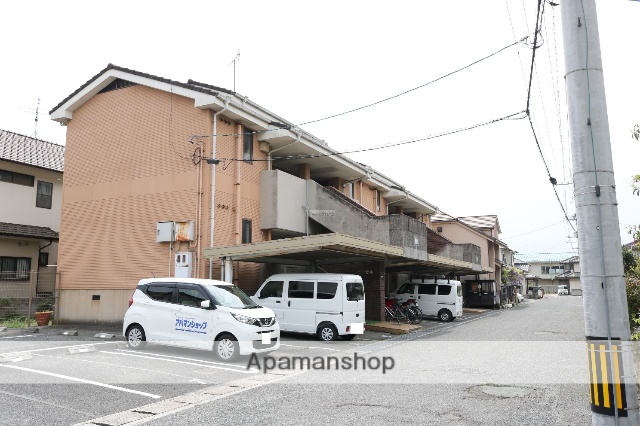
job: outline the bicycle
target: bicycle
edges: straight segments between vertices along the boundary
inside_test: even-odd
[[[419,324],[423,319],[423,313],[422,311],[416,303],[414,299],[410,299],[403,305],[406,305],[407,309],[411,310],[415,316],[415,321],[412,321],[413,324]]]
[[[393,319],[400,323],[401,321],[413,324],[418,323],[423,319],[417,315],[415,310],[411,308],[406,304],[401,303],[398,299],[395,299],[385,301],[385,318],[387,322]]]

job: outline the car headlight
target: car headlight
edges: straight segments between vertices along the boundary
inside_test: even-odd
[[[245,324],[252,325],[259,325],[259,324],[255,318],[250,317],[234,313],[231,313],[234,318],[238,321]]]

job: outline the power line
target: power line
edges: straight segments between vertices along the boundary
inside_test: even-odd
[[[222,137],[229,136],[237,136],[247,134],[253,134],[284,129],[293,129],[305,125],[327,120],[365,109],[385,102],[399,97],[427,86],[451,76],[483,61],[488,59],[513,46],[525,41],[530,36],[526,36],[494,52],[464,66],[448,73],[428,82],[389,97],[346,111],[321,118],[304,122],[297,124],[284,124],[275,128],[261,131],[254,131],[243,133],[236,133],[209,135],[193,135],[192,139],[196,137],[200,138],[207,137],[218,136]]]
[[[437,134],[384,144],[359,148],[338,152],[334,152],[319,154],[306,154],[286,156],[276,157],[272,157],[271,161],[285,161],[326,157],[377,150],[400,146],[442,137],[470,130],[503,121],[512,120],[518,120],[526,118],[526,111],[523,110],[518,112],[501,117],[492,120],[463,127],[443,132]],[[218,158],[217,160],[226,162],[241,161],[270,161],[269,159],[254,159],[248,160],[244,158]]]

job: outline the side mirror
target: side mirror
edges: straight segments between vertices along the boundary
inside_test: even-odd
[[[267,297],[263,295],[261,294],[256,297],[259,299],[263,299]]]
[[[201,308],[209,309],[211,308],[211,304],[210,300],[203,300],[200,304]]]

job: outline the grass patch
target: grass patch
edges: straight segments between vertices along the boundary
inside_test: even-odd
[[[0,327],[15,328],[26,328],[27,326],[27,318],[25,317],[18,317],[16,318],[6,319],[0,320]],[[31,319],[31,325],[35,325],[36,323],[35,319]]]
[[[365,320],[365,324],[374,325],[374,324],[378,324],[381,322],[379,321],[369,320]]]

